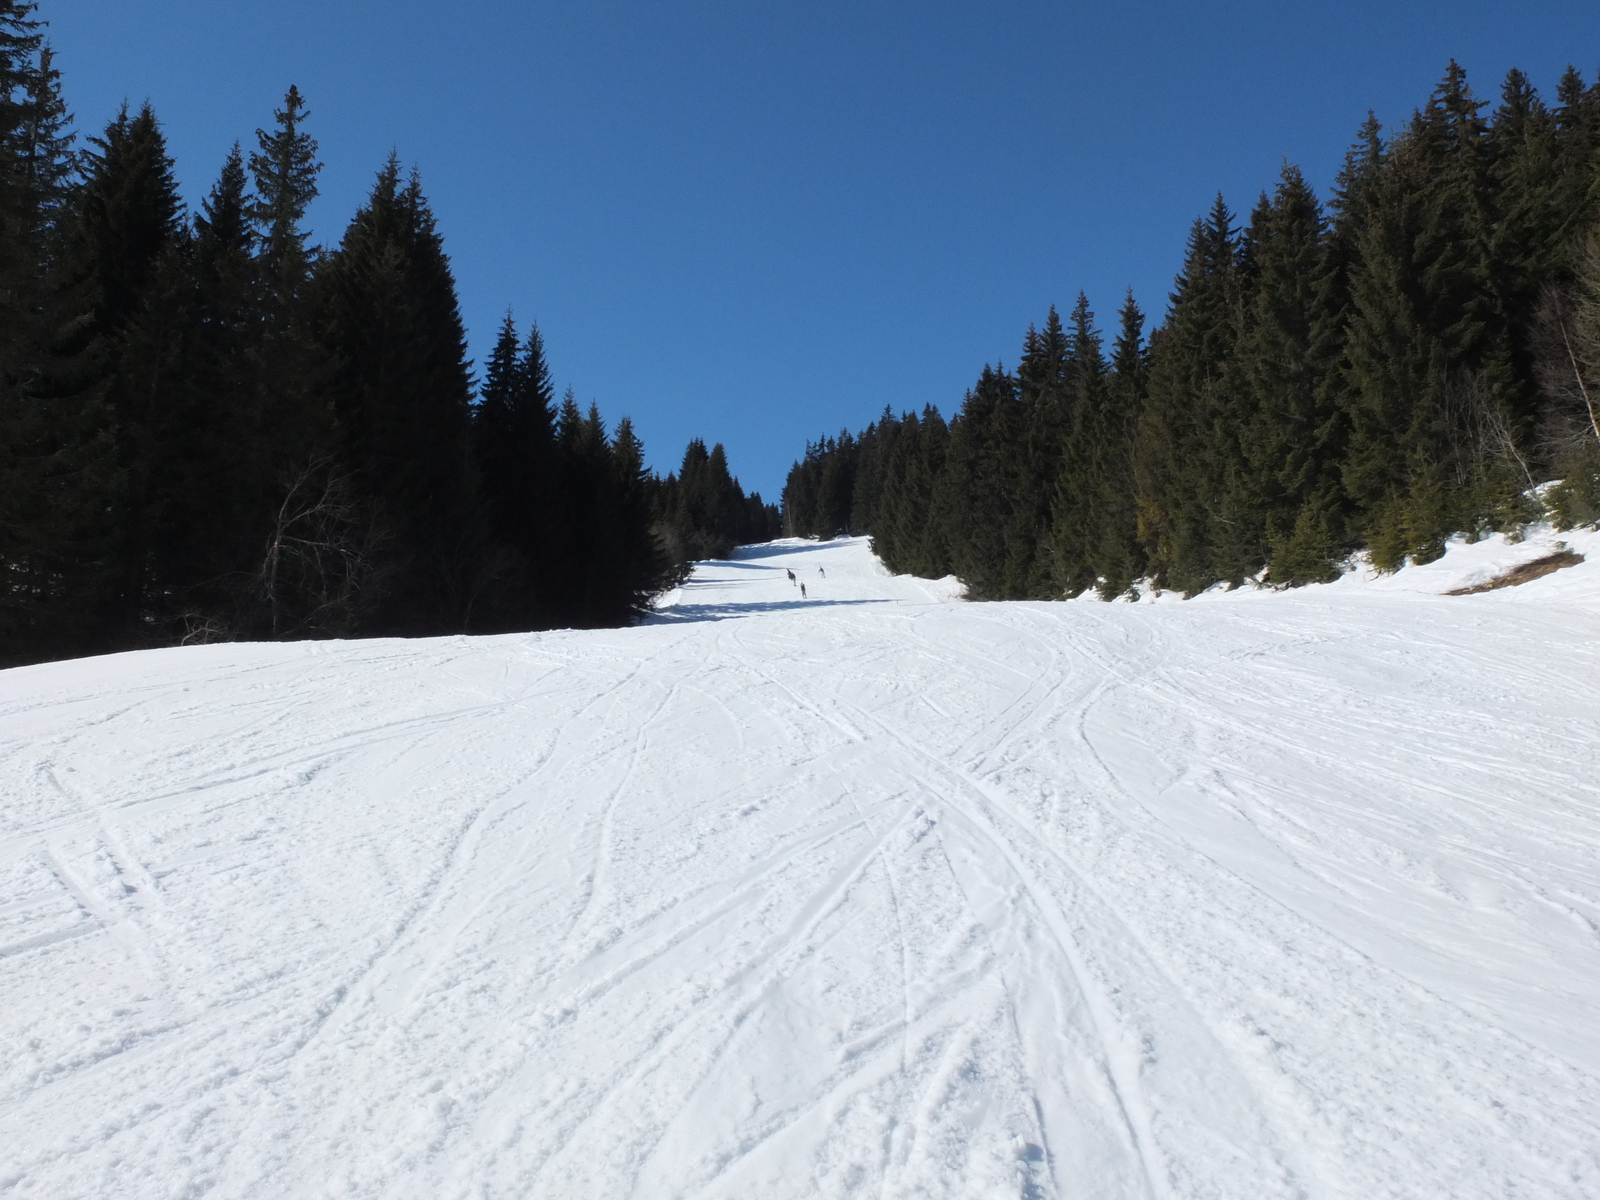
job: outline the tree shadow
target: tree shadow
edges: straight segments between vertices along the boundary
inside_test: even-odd
[[[697,621],[714,621],[767,614],[789,610],[839,606],[866,606],[896,603],[892,600],[881,599],[831,600],[795,599],[787,601],[753,602],[713,604],[681,604],[654,613],[644,619],[644,624],[671,623],[683,623]]]

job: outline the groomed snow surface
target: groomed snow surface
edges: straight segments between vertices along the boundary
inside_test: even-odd
[[[887,576],[862,541],[771,544],[701,568],[657,620],[637,629],[477,638],[194,647],[0,672],[0,1196],[39,1197],[1495,1197],[1600,1197],[1600,538],[1544,532],[1522,544],[1457,542],[1439,564],[1282,594],[1241,591],[1188,603],[962,604],[952,586]],[[1437,594],[1548,552],[1563,535],[1588,561],[1518,588],[1456,598]]]

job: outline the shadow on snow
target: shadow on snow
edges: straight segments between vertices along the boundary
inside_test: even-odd
[[[754,602],[714,604],[681,604],[655,613],[644,619],[646,623],[675,623],[695,621],[712,621],[792,610],[833,606],[863,606],[895,603],[884,599],[831,600],[796,599],[788,601]]]

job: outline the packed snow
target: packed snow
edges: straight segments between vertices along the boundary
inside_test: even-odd
[[[476,638],[190,647],[0,672],[0,1196],[155,1197],[1599,1197],[1600,1182],[1600,538],[1541,531],[1523,543],[1457,541],[1436,564],[1286,593],[1241,589],[1185,603],[966,604],[955,585],[888,576],[863,541],[774,543],[704,566],[639,628]],[[1552,550],[1564,538],[1587,560],[1518,588],[1444,597]]]

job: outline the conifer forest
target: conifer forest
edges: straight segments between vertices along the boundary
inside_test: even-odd
[[[662,478],[644,468],[643,449],[627,418],[609,429],[595,405],[581,407],[570,388],[558,402],[538,327],[520,332],[509,315],[479,380],[474,375],[445,244],[418,176],[391,156],[335,246],[309,245],[305,222],[321,170],[306,100],[292,87],[269,125],[229,156],[196,211],[184,206],[156,112],[124,107],[98,133],[79,139],[35,3],[0,1],[0,665],[167,644],[234,639],[509,631],[627,623],[687,572],[689,559],[729,554],[737,542],[774,537],[779,514],[731,477],[723,447],[691,442],[679,473]]]
[[[1146,317],[1130,292],[1107,337],[1082,294],[1063,323],[1055,309],[1026,333],[1016,367],[986,366],[949,421],[932,405],[817,441],[791,469],[782,500],[789,535],[871,534],[873,549],[895,572],[959,576],[974,599],[1052,599],[1094,591],[1109,600],[1151,585],[1189,593],[1253,578],[1282,587],[1329,579],[1352,550],[1367,549],[1380,571],[1439,557],[1450,534],[1509,530],[1548,512],[1562,528],[1595,522],[1600,510],[1600,88],[1569,67],[1550,105],[1519,70],[1508,73],[1495,107],[1477,97],[1454,61],[1425,105],[1389,138],[1373,116],[1360,129],[1325,206],[1292,164],[1243,220],[1220,198],[1193,226],[1165,315],[1146,339]]]

